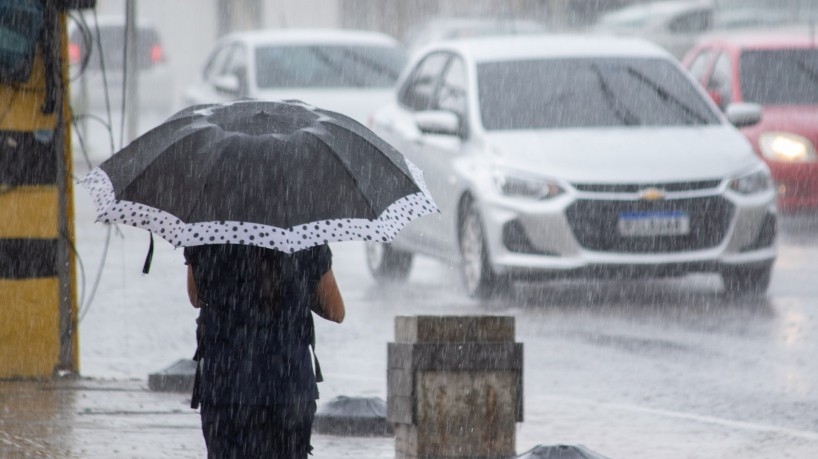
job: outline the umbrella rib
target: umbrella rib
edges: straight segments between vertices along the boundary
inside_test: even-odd
[[[188,212],[184,217],[183,221],[187,224],[191,223],[189,220],[191,216],[198,206],[198,203],[202,201],[202,198],[206,190],[206,185],[210,177],[217,168],[215,166],[224,154],[224,148],[215,149],[215,154],[210,155],[204,166],[206,171],[202,175],[202,181],[203,185],[199,190],[199,195],[192,201],[194,204],[190,208]],[[217,144],[223,142],[224,140],[215,143]]]
[[[367,204],[372,214],[377,218],[378,213],[374,207],[371,201],[357,186],[358,182],[357,178],[353,175],[351,171],[343,161],[336,155],[331,155],[334,161],[340,164],[342,168],[345,172],[353,181],[356,185],[356,190],[358,193]],[[332,149],[332,147],[320,137],[310,133],[312,135],[320,142],[327,146],[328,148]]]
[[[161,155],[161,151],[154,159],[146,164],[139,173],[135,174],[131,180],[130,178],[128,185],[124,186],[122,190],[123,194],[126,190],[144,176],[145,176],[148,171],[155,163]],[[174,141],[173,143],[177,143],[199,132],[199,130],[195,130],[186,134],[182,137]],[[166,151],[171,148],[172,145],[168,144],[162,151]],[[181,218],[180,216],[176,216],[177,218]]]
[[[383,151],[384,149],[372,142],[364,136],[348,128],[337,123],[329,123],[341,129],[343,129],[356,135],[359,139],[368,144],[373,148],[378,151]],[[414,183],[414,179],[411,175],[407,175],[403,170],[402,165],[397,163],[388,155],[384,154],[383,156],[391,163],[405,176]],[[379,138],[379,140],[383,141],[388,147],[394,149],[389,143]],[[401,156],[400,152],[397,153]]]
[[[420,188],[411,173],[407,174],[403,169],[402,165],[397,163],[385,153],[383,156],[411,183],[417,187]],[[358,181],[346,165],[335,154],[333,157],[344,169],[349,177],[357,184]],[[356,187],[361,197],[365,200],[373,214],[377,217],[379,213],[372,204],[372,202],[365,194],[360,192],[360,189]],[[357,135],[360,140],[365,142],[377,151],[383,151],[383,148],[380,147],[369,141],[366,137],[359,135],[353,131],[349,131]],[[332,146],[319,136],[311,134],[320,142],[332,149]],[[334,124],[339,127],[344,128],[340,124]],[[386,144],[391,148],[395,148],[390,145]]]

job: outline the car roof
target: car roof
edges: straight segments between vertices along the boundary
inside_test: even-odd
[[[511,18],[502,17],[498,18],[453,17],[436,17],[422,23],[415,25],[408,30],[415,33],[429,31],[446,30],[470,27],[489,27],[493,26],[504,27],[524,27],[546,31],[548,30],[546,24],[527,19]]]
[[[419,54],[425,54],[434,49],[447,49],[465,55],[478,62],[528,59],[533,58],[598,57],[670,57],[669,53],[660,47],[644,39],[620,37],[604,37],[581,35],[525,35],[521,36],[482,37],[442,42],[425,47]]]
[[[223,37],[225,39],[242,41],[251,45],[278,44],[336,44],[340,43],[349,44],[363,44],[387,46],[401,46],[395,38],[383,33],[357,30],[325,28],[327,29],[285,29],[249,31],[233,33]]]
[[[813,32],[809,26],[792,26],[760,29],[744,29],[735,31],[714,33],[703,36],[698,42],[698,45],[719,44],[745,49],[774,49],[795,47],[800,48],[818,47],[818,28]]]
[[[602,16],[614,16],[620,14],[625,14],[636,11],[649,11],[652,13],[660,15],[670,14],[674,14],[693,9],[712,8],[713,6],[711,2],[704,0],[665,0],[665,1],[642,3],[638,3],[613,10]]]
[[[501,17],[493,18],[460,16],[440,16],[429,19],[425,22],[419,24],[419,26],[424,26],[428,25],[432,26],[459,25],[463,24],[467,25],[474,24],[516,23],[536,22],[531,20],[512,17]]]
[[[712,8],[712,3],[704,0],[668,0],[634,4],[610,11],[602,15],[600,18],[611,19],[621,17],[627,17],[636,14],[649,14],[659,16],[667,16],[672,15],[690,10],[695,10],[705,8]]]

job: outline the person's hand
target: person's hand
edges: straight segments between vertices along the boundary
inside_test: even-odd
[[[191,303],[194,308],[201,308],[203,302],[201,300],[198,294],[198,291],[193,274],[193,270],[191,265],[188,265],[187,276],[187,290],[189,299]]]
[[[311,310],[323,318],[338,323],[344,322],[345,314],[345,307],[343,299],[339,290],[332,269],[322,276],[312,294],[311,301]]]

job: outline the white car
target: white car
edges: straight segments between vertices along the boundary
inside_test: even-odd
[[[410,28],[405,35],[404,42],[410,51],[419,49],[435,41],[453,40],[461,38],[471,38],[485,36],[537,34],[549,33],[548,27],[544,24],[532,20],[505,18],[443,17],[438,17],[416,25]]]
[[[292,29],[276,31],[254,31],[231,34],[218,41],[209,57],[199,78],[185,93],[184,102],[189,105],[229,101],[239,98],[274,100],[298,99],[316,106],[344,114],[364,123],[372,110],[388,101],[395,83],[406,61],[406,54],[401,44],[390,36],[373,32],[320,29],[313,30]]]
[[[727,292],[766,292],[776,251],[775,239],[777,215],[769,171],[734,125],[749,125],[760,120],[760,107],[750,104],[732,105],[724,116],[682,66],[660,47],[640,39],[557,36],[472,39],[434,45],[417,54],[404,73],[392,102],[373,113],[371,127],[424,171],[426,184],[443,213],[417,220],[404,228],[392,245],[367,245],[368,266],[376,278],[406,278],[414,254],[423,254],[460,264],[468,293],[479,298],[507,288],[513,280],[584,276],[675,276],[693,272],[720,272]]]
[[[603,14],[591,28],[591,32],[627,36],[635,36],[648,39],[662,46],[679,59],[694,45],[699,35],[714,29],[714,6],[711,0],[665,0],[631,5]]]

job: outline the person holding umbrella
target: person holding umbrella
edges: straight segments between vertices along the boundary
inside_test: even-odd
[[[210,458],[248,457],[303,458],[311,451],[310,436],[318,392],[309,350],[314,332],[310,310],[331,321],[342,323],[345,313],[344,303],[331,270],[331,251],[323,245],[290,254],[244,245],[204,245],[184,249],[188,265],[188,294],[194,306],[202,309],[199,324],[200,356],[203,360],[201,379],[201,412],[203,431]]]
[[[311,448],[309,441],[321,374],[314,352],[315,337],[312,313],[340,324],[346,309],[332,270],[331,242],[359,240],[390,243],[404,225],[419,217],[439,211],[427,189],[420,170],[374,133],[350,118],[297,101],[243,101],[188,107],[137,139],[97,167],[80,182],[93,196],[98,221],[127,224],[151,231],[151,246],[143,272],[149,272],[154,233],[183,250],[188,270],[188,292],[191,303],[200,309],[197,331],[200,374],[192,402],[195,409],[201,401],[202,427],[210,458],[306,458]]]

